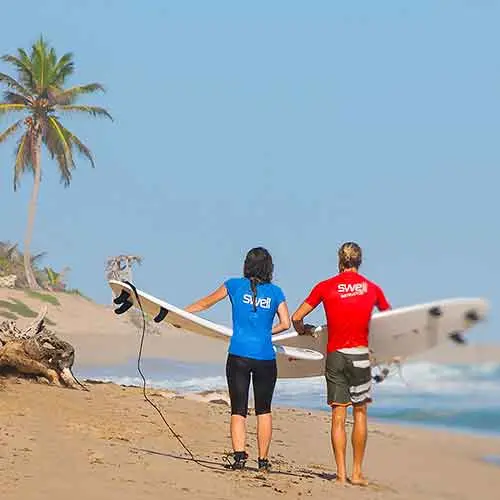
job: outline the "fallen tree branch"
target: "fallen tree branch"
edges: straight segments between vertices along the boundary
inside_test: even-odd
[[[71,370],[74,362],[74,347],[69,343],[62,340],[46,328],[44,322],[48,306],[44,306],[32,323],[22,330],[19,329],[14,321],[5,321],[0,324],[0,373],[13,371],[23,375],[42,377],[54,385],[75,388],[80,385],[73,375]]]

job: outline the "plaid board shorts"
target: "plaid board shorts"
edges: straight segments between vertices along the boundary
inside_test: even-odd
[[[353,353],[347,353],[339,351],[334,351],[327,354],[325,375],[327,387],[327,401],[329,405],[338,405],[347,406],[352,404],[367,403],[372,401],[371,395],[372,379],[369,352]],[[351,350],[356,352],[356,349]]]

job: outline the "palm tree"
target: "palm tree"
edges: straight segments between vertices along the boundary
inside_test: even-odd
[[[103,107],[74,104],[80,96],[104,90],[101,84],[93,83],[65,88],[66,81],[74,72],[73,53],[67,53],[58,59],[55,49],[49,46],[41,36],[33,46],[29,55],[24,49],[19,48],[16,55],[3,55],[2,60],[11,65],[17,73],[16,78],[0,72],[0,81],[7,89],[4,93],[4,101],[0,103],[0,115],[20,113],[24,115],[0,134],[0,144],[18,132],[22,131],[15,152],[14,179],[14,191],[18,187],[22,174],[29,171],[34,175],[34,182],[29,207],[24,246],[24,266],[29,288],[40,288],[36,280],[31,263],[30,249],[37,203],[41,179],[41,148],[44,143],[52,159],[56,160],[64,187],[68,187],[71,180],[71,172],[76,166],[73,157],[75,150],[88,159],[91,165],[95,167],[93,156],[89,148],[75,135],[62,125],[59,115],[65,113],[81,113],[97,117],[113,118]]]

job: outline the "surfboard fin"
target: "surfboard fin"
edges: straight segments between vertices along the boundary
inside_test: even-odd
[[[165,318],[169,312],[166,308],[162,307],[161,306],[160,310],[153,320],[154,322],[158,323],[165,319]]]
[[[461,332],[454,332],[450,334],[449,335],[450,339],[455,343],[458,344],[462,344],[462,345],[467,343]]]
[[[479,321],[480,317],[476,310],[469,310],[465,315],[465,319],[467,323],[474,323]]]
[[[125,301],[129,299],[130,295],[130,293],[123,289],[119,296],[116,297],[113,301],[116,305],[124,303]]]
[[[429,309],[429,315],[433,317],[438,317],[442,316],[442,311],[440,307],[436,306]]]
[[[119,315],[124,313],[132,307],[133,303],[129,301],[125,300],[118,308],[114,310],[115,314]]]

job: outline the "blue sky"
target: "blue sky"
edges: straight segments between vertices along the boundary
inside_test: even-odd
[[[240,274],[245,252],[254,245],[265,245],[275,258],[276,282],[282,286],[293,311],[315,282],[336,272],[336,249],[343,240],[357,240],[365,250],[363,272],[382,286],[394,307],[454,296],[482,296],[491,300],[493,308],[488,324],[477,329],[477,341],[499,340],[500,320],[495,308],[500,298],[496,258],[500,254],[499,211],[500,65],[499,0],[311,2],[285,1],[172,1],[125,2],[118,0],[27,2],[22,5],[30,14],[20,23],[5,23],[0,33],[2,54],[29,47],[41,32],[60,52],[74,51],[77,71],[71,83],[103,82],[108,92],[83,101],[108,106],[116,122],[69,117],[65,123],[93,149],[97,166],[94,170],[82,159],[68,190],[60,184],[56,166],[44,156],[42,185],[32,249],[49,252],[46,261],[57,268],[71,266],[70,284],[103,303],[111,297],[103,273],[107,256],[135,252],[145,258],[134,274],[137,286],[181,307],[214,289],[224,278]],[[26,176],[19,192],[12,192],[13,141],[0,147],[0,238],[23,241],[32,178]],[[228,324],[230,320],[227,302],[206,313],[206,317]],[[320,310],[311,319],[321,321]],[[11,122],[2,117],[3,129]]]

